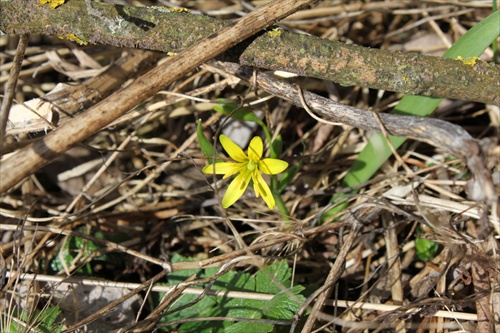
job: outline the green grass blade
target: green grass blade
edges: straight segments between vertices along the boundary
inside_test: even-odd
[[[464,58],[468,57],[477,56],[479,57],[492,42],[497,38],[500,33],[500,11],[497,10],[466,32],[443,56],[445,58],[455,58],[460,55]]]

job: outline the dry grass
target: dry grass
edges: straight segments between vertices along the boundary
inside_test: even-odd
[[[168,281],[168,273],[211,267],[226,271],[255,273],[270,263],[284,258],[293,269],[293,283],[308,288],[302,294],[308,299],[294,322],[272,322],[278,329],[308,332],[368,331],[426,332],[499,330],[499,243],[497,207],[467,199],[466,184],[470,177],[466,164],[442,149],[414,141],[407,142],[370,182],[361,185],[359,194],[349,196],[349,207],[322,225],[321,214],[331,207],[331,195],[349,191],[340,187],[340,182],[371,133],[344,125],[334,126],[319,122],[302,109],[259,90],[208,63],[163,90],[1,196],[0,211],[1,248],[2,298],[2,328],[7,333],[10,320],[20,320],[19,309],[35,315],[35,310],[60,302],[63,294],[70,294],[76,310],[55,320],[76,331],[100,331],[91,322],[98,322],[101,329],[146,332],[158,327],[162,311],[175,309],[179,294],[213,297],[218,291],[200,288],[200,281],[187,279],[174,288],[152,283]],[[405,3],[397,1],[371,2],[363,8],[322,0],[320,9],[305,10],[280,23],[284,28],[374,48],[440,55],[465,31],[492,12],[484,2]],[[201,118],[207,138],[221,131],[222,117],[211,110],[219,97],[247,104],[264,118],[273,136],[283,136],[283,159],[301,168],[282,194],[289,216],[271,210],[249,190],[234,206],[224,210],[219,203],[228,183],[200,173],[206,162],[196,138],[196,122]],[[135,51],[103,46],[80,46],[48,36],[31,36],[28,45],[15,96],[16,104],[43,96],[59,83],[75,85],[100,76],[106,66],[136,55]],[[444,100],[433,116],[461,126],[477,139],[498,139],[499,109],[473,102]],[[344,87],[314,78],[292,79],[302,88],[361,109],[383,112],[390,111],[401,95],[357,87]],[[172,1],[171,5],[183,6],[225,19],[233,18],[266,1]],[[15,36],[0,36],[2,55],[0,82],[6,83],[17,43]],[[92,313],[84,312],[84,300],[78,288],[84,285],[110,288],[112,296],[96,296],[86,302],[104,300]],[[416,236],[437,242],[437,252],[427,261],[416,258]],[[272,295],[229,288],[224,297],[270,301]],[[46,134],[40,132],[10,134],[5,141],[14,152],[24,142]],[[498,184],[499,147],[494,142],[485,162]],[[262,135],[260,128],[236,122],[229,125],[246,146],[248,139],[240,127],[249,127],[248,135]],[[36,333],[45,319],[34,316],[22,319]],[[125,319],[110,317],[114,306],[124,313]],[[174,254],[195,259],[172,263]],[[485,51],[484,60],[492,61],[492,50]],[[179,326],[163,323],[165,332]],[[101,316],[111,318],[109,327],[104,325]],[[166,292],[166,297],[158,303],[158,292]],[[139,1],[122,1],[137,6]]]

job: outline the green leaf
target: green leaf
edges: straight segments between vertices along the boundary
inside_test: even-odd
[[[18,321],[12,321],[8,332],[15,333],[20,333],[25,331],[27,324],[33,324],[32,327],[35,327],[37,332],[46,333],[57,333],[61,332],[65,325],[56,322],[61,312],[60,308],[56,306],[49,306],[41,310],[37,310],[33,313],[29,313],[23,309],[19,312]],[[31,323],[30,320],[36,320],[36,323]]]
[[[189,276],[195,275],[201,278],[206,277],[202,269],[196,268],[197,269],[192,269],[177,271],[168,274],[167,279],[167,286],[173,285],[184,282]],[[185,262],[192,262],[196,259],[181,256],[181,255],[175,252],[172,256],[171,261],[172,263]]]
[[[256,279],[257,285],[256,287],[258,292],[266,293],[271,294],[276,294],[282,291],[284,287],[289,289],[291,282],[290,280],[291,276],[291,272],[286,261],[280,261],[274,263],[269,266],[263,267],[257,274]]]
[[[282,176],[279,181],[278,189],[278,193],[281,193],[290,183],[296,175],[300,169],[302,165],[302,162],[298,163],[300,164],[289,166],[289,168],[283,172]]]
[[[42,310],[38,320],[40,322],[40,326],[37,327],[39,331],[50,333],[54,332],[57,333],[61,332],[64,326],[61,324],[57,324],[56,322],[61,312],[60,308],[56,306],[51,306]]]
[[[256,300],[252,300],[237,298],[233,298],[226,303],[225,303],[228,311],[225,315],[229,317],[247,318],[254,319],[259,319],[263,318],[263,313],[262,309],[265,301]],[[246,290],[254,292],[256,290]]]
[[[197,136],[199,144],[203,154],[210,159],[213,158],[214,154],[214,149],[210,141],[204,134],[202,130],[202,123],[201,118],[199,121],[198,119],[197,130]]]
[[[166,322],[176,320],[183,320],[191,318],[198,318],[218,316],[217,309],[219,305],[214,297],[202,297],[196,304],[174,312],[163,318],[162,318],[161,322]],[[214,332],[223,327],[221,322],[189,322],[182,325],[182,329],[180,331],[184,333],[207,333]],[[194,301],[199,296],[195,295],[181,295],[175,302],[174,308],[179,308]]]
[[[415,244],[416,254],[419,259],[419,260],[426,261],[431,260],[434,258],[439,246],[439,244],[431,240],[421,238],[417,236],[415,240]]]
[[[392,153],[382,134],[374,133],[364,149],[353,164],[344,178],[341,185],[345,188],[352,187],[367,181],[378,171],[381,166],[392,154]],[[496,11],[477,24],[464,34],[443,56],[445,58],[455,58],[460,55],[465,58],[475,56],[480,56],[493,40],[494,41],[500,33],[500,11]],[[395,108],[392,113],[404,115],[423,116],[427,116],[431,114],[443,99],[420,96],[412,96],[408,95],[403,97]],[[328,218],[342,211],[347,207],[347,203],[340,205],[324,214],[323,221]],[[406,140],[406,138],[396,137],[389,136],[389,139],[395,149],[399,148]],[[338,199],[338,196],[333,196],[332,201]]]
[[[261,333],[265,333],[272,332],[274,328],[274,325],[266,323],[241,322],[238,322],[226,327],[225,326],[224,332],[227,333],[240,333],[244,332]]]
[[[213,290],[224,290],[245,291],[255,291],[255,282],[253,277],[249,274],[244,274],[232,271],[230,271],[218,278],[214,285]],[[212,269],[207,269],[206,276],[214,276],[218,271],[217,267]]]
[[[84,253],[84,255],[89,255],[99,250],[100,246],[92,241],[81,237],[75,237],[74,241],[76,250],[82,250]],[[94,237],[102,239],[104,238],[102,233],[96,233],[95,232]]]
[[[283,144],[281,135],[278,135],[274,141],[272,143],[272,147],[270,157],[273,158],[279,158],[282,152],[282,144]]]
[[[218,278],[211,289],[216,290],[225,290],[255,292],[275,294],[271,301],[265,301],[248,299],[205,296],[198,302],[188,308],[169,314],[162,318],[162,322],[183,319],[215,316],[224,317],[235,317],[257,319],[279,319],[290,320],[306,299],[299,293],[305,289],[301,286],[291,287],[291,271],[285,260],[264,267],[255,274],[244,273],[230,271]],[[182,324],[178,328],[178,332],[202,332],[273,332],[273,325],[265,325],[261,323],[247,322],[216,322],[198,323],[194,322]],[[173,272],[168,275],[168,285],[183,282],[189,275],[196,274],[198,278],[207,278],[216,275],[220,268],[207,268]],[[195,295],[183,295],[176,300],[174,309],[187,304],[196,299]],[[172,258],[172,262],[192,261],[192,259],[183,257],[175,253]]]
[[[65,266],[69,266],[76,256],[73,254],[74,250],[74,246],[71,244],[75,242],[73,238],[68,238],[63,244],[60,248],[58,253],[51,262],[50,266],[52,270],[57,271],[63,271]],[[63,262],[61,262],[64,261],[64,265]]]
[[[288,320],[292,319],[295,314],[306,300],[304,296],[300,295],[300,292],[306,289],[302,286],[299,285],[292,288],[280,292],[268,302],[265,303],[263,311],[266,315],[266,317],[273,319],[279,319]],[[292,298],[290,294],[294,294]]]
[[[443,57],[448,58],[455,58],[460,55],[464,58],[476,56],[480,56],[484,51],[500,34],[500,11],[497,10],[481,21],[469,30],[445,53]]]
[[[70,266],[76,257],[80,256],[84,259],[98,251],[103,247],[100,244],[82,237],[69,237],[60,248],[58,255],[56,255],[50,263],[51,270],[58,271],[64,270],[64,266]],[[110,241],[119,243],[131,238],[125,233],[105,233],[99,230],[95,231],[90,229],[90,234],[97,238],[106,239]],[[103,261],[110,264],[119,265],[123,262],[123,257],[116,253],[105,253],[93,258],[93,260]],[[78,269],[77,273],[91,275],[92,273],[92,267],[90,262],[87,262],[84,267]],[[88,231],[83,228],[77,231],[81,233],[87,233]]]
[[[255,122],[261,126],[266,126],[263,122],[251,109],[239,107],[238,103],[232,102],[227,102],[227,104],[225,100],[218,100],[223,103],[215,105],[213,109],[218,112],[226,116],[230,116],[231,118],[236,119],[242,121],[250,121]]]

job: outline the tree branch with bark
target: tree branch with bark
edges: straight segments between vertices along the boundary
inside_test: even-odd
[[[395,53],[327,40],[312,36],[283,31],[276,33],[263,32],[240,44],[223,54],[222,59],[254,67],[291,72],[303,76],[328,80],[347,86],[360,86],[408,94],[474,101],[490,104],[500,104],[500,66],[479,61],[472,66],[461,61],[417,54]],[[0,31],[12,34],[38,34],[55,35],[82,43],[102,44],[178,53],[232,22],[163,7],[133,7],[102,3],[92,3],[92,10],[88,9],[87,3],[82,0],[70,1],[55,9],[41,5],[35,0],[0,1]]]

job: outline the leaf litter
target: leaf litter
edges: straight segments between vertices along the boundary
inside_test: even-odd
[[[158,94],[94,136],[1,197],[2,254],[2,331],[18,329],[17,322],[35,331],[76,327],[81,331],[123,331],[153,327],[164,332],[175,330],[182,332],[307,331],[308,319],[315,331],[453,331],[500,330],[498,246],[497,211],[486,211],[483,203],[471,200],[466,192],[482,190],[465,186],[470,174],[464,162],[444,150],[416,141],[406,142],[398,151],[400,158],[390,158],[372,180],[360,185],[358,195],[340,187],[341,180],[371,133],[357,128],[320,124],[300,108],[276,97],[253,103],[269,94],[207,64],[164,90],[184,95]],[[321,11],[303,10],[279,24],[285,29],[303,31],[320,37],[382,49],[442,54],[458,36],[492,12],[481,3],[471,2],[464,7],[452,4],[428,6],[380,1],[341,7],[336,1],[321,1]],[[232,208],[224,210],[219,204],[228,182],[200,173],[207,162],[196,139],[197,123],[201,118],[201,129],[209,139],[220,133],[224,117],[199,103],[217,102],[222,98],[255,111],[268,126],[272,136],[281,135],[284,143],[281,157],[299,170],[284,185],[282,195],[289,216],[270,210],[249,191]],[[102,74],[94,65],[108,66],[134,56],[135,51],[102,46],[78,46],[45,36],[31,38],[17,89],[16,104],[43,97],[54,87],[77,85]],[[434,116],[461,126],[477,139],[492,139],[490,155],[483,157],[498,190],[498,108],[468,101],[445,101],[436,111]],[[302,77],[293,79],[301,88],[365,110],[388,111],[400,95]],[[31,115],[10,124],[3,159],[27,141],[43,136],[50,128],[44,125],[23,131],[22,125],[37,119]],[[217,2],[182,3],[191,10],[226,19],[236,18],[259,1],[247,1],[244,7]],[[350,205],[327,223],[322,223],[320,215],[336,204],[329,199],[336,193],[344,193]],[[75,241],[75,236],[62,236],[61,229],[100,237],[88,242]],[[322,288],[330,287],[324,307],[312,308]],[[233,120],[253,135],[265,136],[260,127]],[[0,36],[2,50],[11,52],[14,36]],[[345,257],[338,257],[349,234],[355,235]],[[1,81],[6,82],[11,55],[2,63]],[[172,271],[153,285],[145,285],[165,268]],[[343,268],[327,287],[332,266]],[[481,58],[491,62],[493,54],[489,48]],[[56,108],[42,114],[51,122]],[[48,308],[57,318],[40,316]],[[83,287],[76,282],[85,280],[95,284]],[[130,293],[142,285],[141,293]],[[105,308],[115,301],[114,310]],[[119,319],[109,314],[121,312]]]

